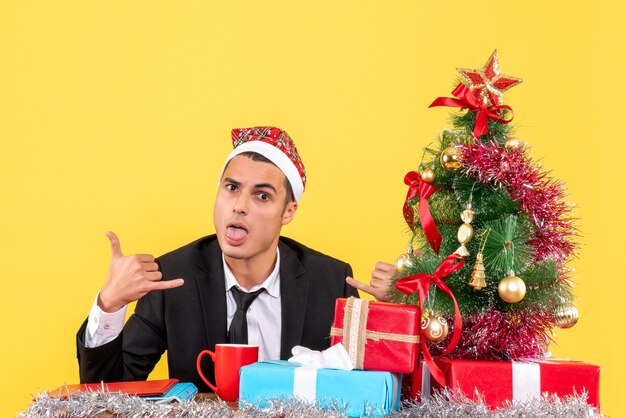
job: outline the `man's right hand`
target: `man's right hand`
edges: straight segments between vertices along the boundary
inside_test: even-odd
[[[149,292],[155,290],[164,290],[178,287],[184,285],[184,279],[162,281],[162,274],[158,269],[154,256],[147,254],[138,254],[127,256],[123,255],[118,237],[113,232],[107,231],[106,235],[109,239],[111,244],[111,259],[109,273],[106,281],[99,294],[98,305],[104,312],[115,312],[131,302],[138,300]]]

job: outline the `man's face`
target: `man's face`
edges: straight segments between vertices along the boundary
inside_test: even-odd
[[[282,225],[288,224],[292,220],[297,208],[297,202],[285,202],[287,191],[285,187],[285,176],[279,168],[272,164],[253,160],[245,156],[236,156],[231,160],[222,177],[214,208],[214,225],[220,246],[225,256],[229,258],[253,261],[259,259],[274,257]]]

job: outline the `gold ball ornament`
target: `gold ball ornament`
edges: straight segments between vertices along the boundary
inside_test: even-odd
[[[526,291],[526,286],[523,280],[517,276],[513,275],[509,275],[501,280],[498,285],[498,293],[501,299],[508,303],[516,303],[520,301],[525,297]]]
[[[421,173],[421,180],[427,183],[431,183],[433,182],[435,178],[435,174],[433,169],[429,168],[428,168]]]
[[[397,272],[402,275],[406,275],[408,271],[408,269],[411,265],[413,256],[411,254],[405,253],[406,254],[401,254],[397,259],[395,265]]]
[[[453,146],[449,146],[442,151],[440,155],[440,163],[444,169],[449,170],[455,170],[461,167],[461,160],[462,156],[461,152],[457,147]]]
[[[573,327],[577,323],[579,316],[577,308],[573,305],[565,304],[557,307],[553,312],[553,318],[556,326],[563,329],[569,328]]]
[[[504,145],[507,150],[511,151],[519,149],[524,147],[525,143],[522,141],[518,139],[514,138],[508,138],[510,139],[506,140]]]
[[[437,342],[441,341],[447,337],[449,330],[447,322],[444,317],[438,316],[428,315],[423,317],[421,325],[422,335],[428,340],[433,342]]]

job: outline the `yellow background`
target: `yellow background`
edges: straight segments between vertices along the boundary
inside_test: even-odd
[[[623,2],[595,1],[591,2],[359,1],[274,2],[270,1],[0,1],[0,224],[2,264],[0,302],[3,341],[1,351],[0,416],[10,416],[27,407],[34,393],[78,380],[74,337],[108,271],[109,245],[104,233],[108,228],[118,233],[124,252],[163,253],[213,231],[211,216],[218,172],[230,147],[229,129],[269,123],[287,130],[296,141],[310,176],[297,218],[283,233],[322,251],[352,262],[357,278],[367,282],[373,265],[378,259],[392,261],[406,249],[407,234],[401,215],[405,172],[416,168],[422,151],[448,123],[447,109],[426,109],[435,96],[449,95],[457,76],[455,67],[480,68],[497,47],[503,73],[527,80],[504,95],[514,110],[518,136],[532,145],[532,154],[568,186],[569,200],[578,204],[581,252],[571,265],[577,269],[576,295],[581,318],[576,328],[556,332],[553,354],[602,365],[601,398],[604,413],[618,417],[626,412],[623,405],[625,358],[623,352],[624,272],[624,135],[626,55]],[[162,366],[153,376],[164,376]]]

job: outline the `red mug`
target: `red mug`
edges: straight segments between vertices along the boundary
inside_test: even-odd
[[[238,399],[239,395],[239,372],[241,367],[254,363],[258,361],[258,346],[239,344],[215,344],[215,351],[205,350],[199,353],[196,364],[198,373],[204,382],[224,401],[234,401]],[[203,356],[208,354],[214,362],[215,378],[216,384],[214,385],[203,375],[201,368],[201,361]]]

